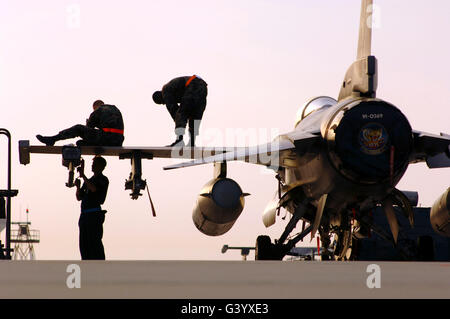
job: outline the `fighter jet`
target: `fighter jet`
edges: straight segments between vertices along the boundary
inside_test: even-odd
[[[263,213],[263,222],[266,227],[273,225],[280,210],[285,209],[292,215],[282,235],[273,242],[268,236],[259,236],[256,241],[255,258],[259,260],[280,260],[301,240],[310,233],[312,239],[319,231],[322,248],[322,259],[346,260],[350,258],[354,239],[364,237],[371,231],[384,233],[372,223],[371,213],[375,207],[382,206],[388,219],[392,235],[383,235],[396,245],[399,229],[394,209],[395,205],[414,223],[411,203],[407,193],[397,190],[396,186],[411,163],[426,162],[429,168],[450,167],[450,136],[445,134],[436,135],[412,129],[405,115],[394,105],[376,96],[378,71],[376,58],[371,53],[371,22],[372,0],[362,0],[357,55],[357,59],[347,70],[337,99],[327,96],[320,96],[308,101],[298,113],[294,130],[279,136],[272,142],[251,147],[231,148],[198,147],[190,148],[165,147],[31,146],[29,141],[19,141],[20,162],[27,165],[30,161],[30,153],[63,154],[63,163],[69,170],[69,179],[66,186],[73,187],[73,172],[82,154],[114,156],[131,159],[132,170],[129,178],[125,183],[125,188],[131,190],[131,199],[137,199],[145,187],[145,182],[142,178],[141,160],[156,158],[188,158],[192,161],[167,166],[163,169],[181,168],[210,163],[214,164],[213,178],[201,190],[192,214],[194,224],[204,234],[212,236],[222,235],[231,229],[243,210],[246,196],[237,182],[227,177],[227,161],[241,161],[264,166],[274,170],[278,188]],[[431,223],[436,232],[444,236],[450,236],[450,193],[448,189],[436,202],[431,211]],[[301,219],[304,223],[300,234],[288,237]]]
[[[394,209],[395,205],[414,223],[411,202],[406,193],[398,190],[396,186],[411,163],[426,162],[429,168],[450,167],[450,136],[445,134],[436,135],[412,129],[408,120],[398,107],[376,96],[378,72],[376,57],[371,54],[372,20],[373,0],[362,0],[357,55],[356,60],[347,70],[337,99],[327,96],[319,96],[307,102],[298,114],[293,131],[279,136],[271,143],[237,150],[165,167],[171,169],[211,163],[222,167],[222,173],[206,185],[201,193],[193,215],[197,228],[207,235],[219,235],[231,228],[243,208],[242,192],[236,182],[225,178],[227,162],[237,160],[267,166],[275,170],[278,187],[273,199],[267,206],[263,215],[263,222],[267,228],[275,223],[277,213],[282,207],[293,215],[281,237],[272,243],[268,236],[259,236],[256,241],[256,259],[281,259],[302,239],[310,233],[313,238],[318,230],[323,248],[322,259],[345,260],[351,258],[352,239],[367,236],[369,230],[383,232],[372,223],[371,213],[377,205],[383,207],[390,225],[392,237],[388,238],[396,245],[399,231],[399,226]],[[436,202],[431,211],[430,217],[434,230],[442,235],[450,236],[450,195],[448,190]],[[287,241],[289,235],[301,219],[305,222],[301,232]]]

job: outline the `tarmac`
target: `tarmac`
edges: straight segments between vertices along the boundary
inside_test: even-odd
[[[450,262],[376,262],[264,261],[75,261],[0,261],[0,299],[203,299],[392,299],[450,299]]]

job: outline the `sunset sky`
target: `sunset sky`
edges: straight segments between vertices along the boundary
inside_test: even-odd
[[[41,242],[35,245],[37,259],[80,259],[78,247],[78,220],[81,204],[75,200],[75,189],[66,188],[67,169],[61,165],[61,156],[31,154],[31,164],[19,165],[18,140],[30,140],[31,145],[38,145],[35,134],[50,135],[75,124],[84,124],[92,110],[92,102],[97,99],[116,105],[122,112],[125,124],[125,146],[164,146],[174,141],[174,124],[165,107],[154,104],[151,95],[174,77],[198,74],[208,83],[208,102],[201,125],[198,146],[241,146],[267,142],[277,135],[292,130],[297,110],[313,96],[326,95],[336,98],[346,70],[356,57],[360,4],[359,0],[307,0],[123,1],[0,0],[0,127],[7,128],[12,134],[13,186],[20,194],[12,200],[12,221],[25,220],[27,207],[33,229],[40,230]],[[219,237],[208,237],[195,229],[191,215],[199,190],[212,178],[213,166],[208,165],[164,172],[161,168],[179,161],[159,159],[143,162],[143,176],[147,181],[157,213],[157,218],[152,217],[147,194],[133,202],[123,185],[130,172],[130,161],[106,156],[108,163],[105,172],[110,181],[108,196],[104,205],[107,210],[103,241],[107,259],[122,260],[177,259],[240,260],[239,252],[220,253],[222,246],[253,246],[258,235],[265,234],[278,239],[287,222],[280,219],[275,226],[266,229],[261,221],[262,212],[277,188],[274,173],[266,168],[242,163],[229,163],[227,176],[239,182],[244,192],[249,192],[243,213],[229,232]],[[377,57],[379,74],[377,96],[399,107],[408,118],[413,128],[436,134],[449,133],[450,105],[450,45],[448,41],[450,2],[445,0],[374,0],[378,10],[376,27],[373,32],[372,53]],[[430,170],[423,164],[411,164],[398,189],[418,191],[421,206],[430,206],[450,185],[450,169]],[[3,158],[0,162],[0,189],[6,189],[6,139],[2,136],[0,143]],[[74,139],[57,142],[57,146],[74,142]],[[86,156],[88,169],[92,157]],[[301,245],[314,245],[307,240]]]

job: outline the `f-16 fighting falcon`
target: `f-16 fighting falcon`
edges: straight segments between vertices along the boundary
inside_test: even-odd
[[[193,216],[194,222],[199,230],[208,235],[220,235],[229,230],[237,219],[244,205],[243,194],[236,182],[225,178],[225,166],[228,161],[238,160],[267,166],[275,171],[278,187],[273,199],[267,206],[262,217],[266,228],[274,224],[278,210],[284,208],[293,215],[282,235],[273,244],[268,236],[258,236],[256,243],[256,259],[281,259],[306,235],[311,234],[311,240],[319,231],[322,248],[322,259],[346,260],[351,258],[352,239],[367,236],[370,229],[397,244],[399,226],[393,206],[398,206],[414,225],[413,211],[407,195],[395,188],[410,163],[426,162],[429,168],[450,167],[450,136],[445,134],[435,135],[412,129],[406,117],[398,107],[376,96],[378,73],[377,58],[371,54],[372,15],[372,0],[362,0],[357,55],[357,59],[348,69],[340,88],[339,97],[320,96],[308,101],[299,112],[294,131],[279,136],[271,143],[169,166],[164,169],[171,169],[209,163],[221,163],[222,172],[217,179],[209,182],[201,192]],[[446,191],[433,205],[430,216],[432,226],[438,234],[450,237],[450,192]],[[371,212],[377,206],[383,206],[393,236],[385,234],[373,224]],[[286,240],[300,219],[305,223],[302,231],[291,239]],[[223,193],[229,194],[226,202],[221,202]],[[219,191],[227,186],[228,191]]]

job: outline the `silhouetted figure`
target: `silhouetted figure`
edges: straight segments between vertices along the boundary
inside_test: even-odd
[[[198,134],[200,122],[202,118],[206,105],[207,89],[207,83],[197,75],[178,77],[172,80],[163,86],[162,90],[154,92],[153,99],[156,104],[165,104],[171,116],[175,122],[175,133],[177,137],[174,143],[168,146],[184,146],[183,136],[188,122],[189,126],[190,140],[188,145],[195,146],[195,138]]]
[[[91,114],[85,125],[78,124],[59,132],[57,135],[49,136],[36,135],[37,139],[48,146],[53,146],[56,141],[68,139],[76,137],[80,137],[83,139],[76,142],[77,146],[86,146],[90,145],[97,146],[122,146],[124,139],[124,125],[122,115],[120,111],[116,106],[104,104],[102,100],[98,100],[93,103],[94,110]]]
[[[92,259],[105,260],[104,248],[102,243],[103,229],[103,225],[106,211],[102,210],[101,205],[104,203],[107,193],[109,182],[108,178],[102,173],[106,165],[106,160],[101,157],[94,157],[92,165],[92,170],[94,174],[91,178],[87,178],[84,173],[84,160],[78,169],[80,176],[84,181],[83,187],[80,187],[81,182],[78,178],[75,182],[76,190],[76,199],[81,202],[81,212],[79,220],[79,247],[82,260]]]

